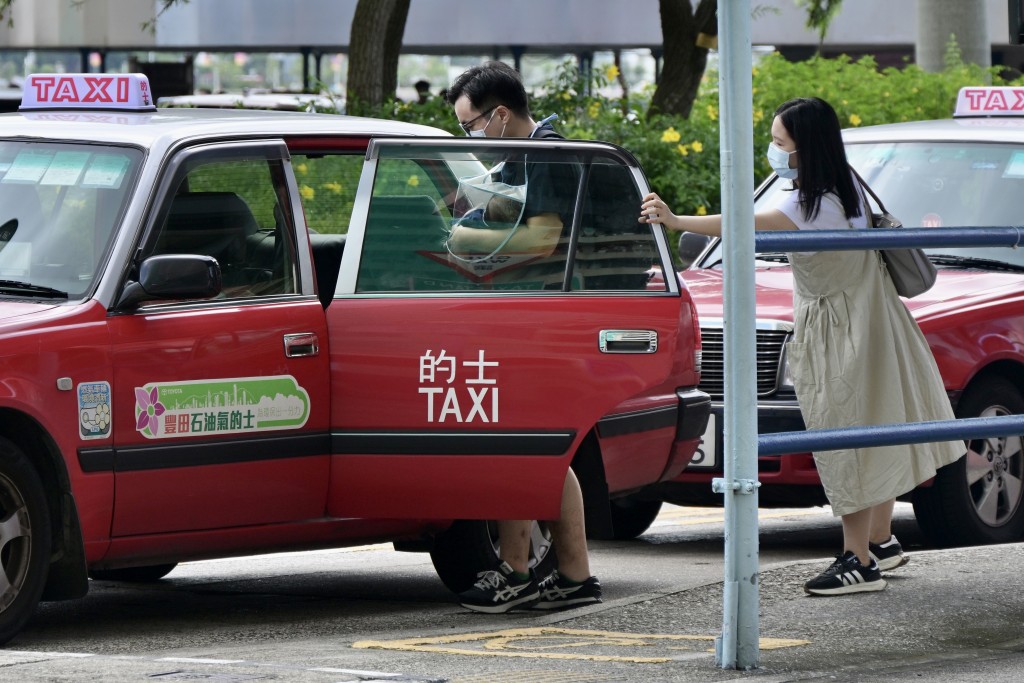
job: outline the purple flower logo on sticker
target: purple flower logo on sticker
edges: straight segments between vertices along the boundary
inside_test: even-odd
[[[142,388],[135,388],[137,416],[137,430],[144,432],[148,430],[150,434],[157,436],[160,422],[159,418],[165,411],[165,407],[159,400],[157,387],[153,387],[149,392]]]

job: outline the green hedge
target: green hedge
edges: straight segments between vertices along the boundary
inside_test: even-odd
[[[613,67],[593,75],[589,83],[582,80],[572,63],[565,63],[556,79],[530,95],[535,119],[558,113],[557,128],[569,138],[606,140],[627,148],[639,159],[651,184],[678,213],[716,213],[720,211],[719,123],[718,76],[713,70],[705,74],[700,93],[688,120],[677,116],[645,117],[651,91],[632,94],[628,99],[610,98],[596,94],[617,75]],[[944,72],[927,74],[915,65],[879,70],[873,58],[814,58],[801,62],[789,62],[776,53],[760,61],[752,71],[755,183],[770,173],[763,153],[770,138],[770,126],[776,106],[793,97],[818,96],[832,103],[844,127],[951,117],[959,87],[969,85],[1006,84],[996,68],[988,69],[962,64],[955,45],[951,45]],[[436,99],[424,105],[398,103],[376,114],[436,126],[461,135],[454,115],[446,104]]]

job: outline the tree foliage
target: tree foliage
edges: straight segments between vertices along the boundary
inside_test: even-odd
[[[803,8],[807,13],[807,18],[806,27],[813,30],[818,34],[819,42],[819,53],[831,23],[841,7],[842,0],[797,0],[797,5]]]

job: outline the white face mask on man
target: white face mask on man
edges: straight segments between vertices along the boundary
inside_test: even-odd
[[[490,124],[497,110],[492,110],[485,124],[477,129],[466,131],[468,136],[473,137],[486,137],[486,130]],[[502,137],[504,132],[504,126],[502,132]]]
[[[779,177],[786,179],[796,179],[798,175],[798,169],[789,167],[790,157],[796,150],[792,152],[787,152],[779,147],[774,142],[770,142],[768,147],[767,154],[767,159],[773,170]]]

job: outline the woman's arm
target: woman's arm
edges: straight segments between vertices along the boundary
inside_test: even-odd
[[[655,192],[644,196],[639,223],[661,223],[666,229],[676,231],[687,231],[712,236],[721,236],[722,224],[722,214],[702,216],[676,215]],[[754,214],[754,230],[794,230],[798,228],[790,218],[779,210],[775,209]]]

